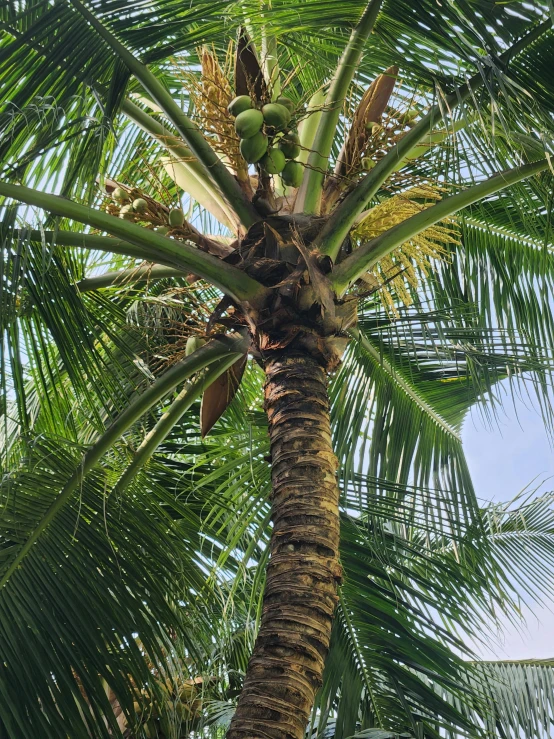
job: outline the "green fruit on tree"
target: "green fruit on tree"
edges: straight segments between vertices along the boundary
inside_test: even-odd
[[[228,108],[229,113],[233,116],[236,117],[241,113],[252,108],[252,102],[251,98],[247,95],[241,95],[236,97],[229,103]]]
[[[303,175],[303,165],[299,162],[290,159],[286,164],[281,174],[282,179],[285,185],[293,187],[299,187],[302,181]]]
[[[130,205],[123,205],[120,209],[119,218],[127,220],[134,220],[134,213],[133,206],[129,204]]]
[[[250,110],[246,110],[238,115],[235,121],[235,129],[240,138],[243,139],[251,138],[260,132],[263,124],[264,118],[260,111],[254,109]]]
[[[164,235],[168,233],[169,229],[167,226],[159,226],[155,228],[155,230],[156,232],[161,234]]]
[[[369,157],[363,157],[361,160],[362,167],[365,171],[369,171],[370,170],[375,166],[376,162],[372,159]]]
[[[278,97],[275,103],[283,106],[287,108],[291,114],[294,112],[295,106],[293,102],[293,101],[286,97]]]
[[[120,187],[116,187],[112,193],[112,198],[116,201],[121,202],[125,202],[130,200],[129,193],[128,195],[127,191]]]
[[[301,150],[299,137],[297,133],[292,131],[285,134],[279,142],[279,148],[283,153],[287,159],[295,159],[299,155]]]
[[[146,212],[148,205],[147,201],[142,198],[138,198],[133,201],[133,202],[132,206],[135,212],[140,213],[142,213]]]
[[[243,138],[240,142],[240,150],[243,157],[247,162],[252,163],[258,162],[263,157],[267,150],[268,146],[268,138],[260,131],[250,138]]]
[[[189,356],[196,351],[206,343],[203,339],[193,335],[188,338],[186,343],[185,350],[185,356]]]
[[[285,155],[281,149],[279,148],[270,147],[260,162],[261,165],[266,172],[270,174],[278,174],[283,170],[286,164],[286,160]]]
[[[182,210],[178,208],[170,210],[169,214],[168,219],[170,226],[175,227],[179,227],[183,225],[184,221],[184,215]]]
[[[291,118],[291,112],[283,105],[276,103],[271,103],[264,105],[262,109],[263,119],[267,125],[271,126],[279,131],[286,128]]]

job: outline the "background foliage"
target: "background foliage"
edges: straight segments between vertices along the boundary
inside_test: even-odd
[[[551,597],[554,523],[551,495],[484,507],[475,496],[460,439],[460,426],[474,407],[493,419],[499,398],[494,386],[507,378],[515,392],[530,392],[551,431],[550,387],[554,330],[550,293],[554,276],[550,236],[552,181],[549,173],[463,211],[458,217],[459,241],[411,293],[412,304],[406,307],[392,291],[398,315],[386,311],[377,293],[360,305],[359,334],[331,382],[334,438],[342,486],[342,558],[345,574],[327,669],[310,728],[314,736],[429,737],[441,735],[548,736],[554,717],[551,664],[475,664],[466,644],[491,637],[487,629],[502,616],[517,618],[520,601]],[[162,731],[169,737],[204,730],[220,735],[229,721],[254,638],[263,589],[269,527],[267,440],[259,368],[250,361],[238,397],[207,438],[200,438],[196,403],[125,491],[113,494],[114,485],[140,442],[175,396],[166,397],[122,436],[48,526],[0,592],[0,722],[6,737],[52,736],[99,737]],[[216,291],[175,278],[82,292],[77,282],[96,272],[136,266],[141,260],[58,246],[20,231],[25,224],[78,232],[78,224],[4,205],[0,273],[2,505],[0,571],[4,574],[92,443],[127,404],[159,376],[182,337],[175,327],[203,319],[217,299]],[[402,69],[396,105],[424,109],[479,71],[486,84],[457,111],[443,142],[412,162],[377,197],[382,201],[414,181],[431,180],[455,191],[552,147],[554,33],[549,29],[505,67],[497,57],[552,12],[547,2],[385,2],[356,77],[351,109],[377,74],[395,63]],[[123,98],[142,92],[126,68],[67,1],[6,2],[1,9],[0,176],[98,206],[104,201],[98,178],[115,177],[172,206],[182,193],[160,163],[161,147],[119,111]],[[364,3],[332,0],[233,2],[155,0],[130,6],[117,0],[94,0],[88,7],[162,79],[182,106],[195,114],[182,72],[198,74],[198,48],[208,44],[223,58],[242,24],[261,48],[264,33],[277,38],[281,77],[291,98],[303,105],[328,79]],[[185,199],[196,225],[209,233],[228,233],[199,206]]]

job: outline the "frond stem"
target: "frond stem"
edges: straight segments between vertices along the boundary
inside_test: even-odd
[[[370,0],[352,33],[339,62],[328,92],[308,161],[308,167],[305,172],[303,181],[297,197],[297,210],[306,213],[319,214],[325,174],[336,130],[343,104],[361,57],[365,43],[371,33],[384,0]]]
[[[69,480],[24,544],[0,580],[0,588],[4,587],[12,575],[21,564],[34,544],[61,510],[85,477],[108,451],[112,446],[136,421],[179,384],[193,374],[219,359],[238,359],[247,349],[246,339],[233,340],[225,337],[213,340],[174,366],[161,376],[144,392],[134,399],[97,441],[85,454]]]
[[[139,282],[147,282],[174,277],[186,278],[188,273],[184,271],[158,264],[152,265],[142,265],[138,267],[109,272],[93,277],[85,278],[76,283],[77,286],[81,292],[88,292],[116,285],[121,287]]]
[[[241,357],[237,353],[233,353],[210,365],[209,369],[190,386],[185,387],[173,402],[167,412],[163,414],[157,423],[145,437],[133,456],[132,460],[123,473],[112,490],[112,494],[121,494],[151,457],[185,413],[210,385],[237,361]]]
[[[338,295],[342,295],[354,281],[358,279],[362,274],[373,267],[383,258],[395,249],[427,228],[468,206],[511,185],[545,170],[549,166],[547,160],[543,159],[537,162],[520,166],[495,175],[481,183],[449,197],[407,219],[368,242],[364,243],[335,268],[330,275],[330,280]]]
[[[223,195],[236,214],[240,222],[247,228],[260,219],[253,205],[245,196],[238,183],[222,162],[204,137],[199,127],[184,113],[168,91],[150,70],[129,51],[79,0],[71,0],[71,3],[91,25],[124,63],[151,97],[167,116]]]
[[[441,118],[443,107],[449,110],[453,109],[469,97],[473,91],[480,87],[484,82],[482,74],[478,72],[467,82],[445,98],[442,105],[437,104],[394,146],[358,184],[335,210],[314,242],[323,254],[328,255],[335,260],[342,244],[357,218],[385,181],[395,170],[398,165],[424,137]],[[526,48],[551,27],[553,21],[547,20],[537,26],[498,58],[506,66],[515,55]]]
[[[179,269],[187,270],[210,282],[232,298],[239,301],[252,301],[262,297],[266,290],[262,285],[241,271],[218,258],[182,242],[173,240],[163,235],[98,210],[93,209],[56,195],[48,194],[22,186],[0,182],[0,195],[44,209],[54,214],[84,223],[107,232],[144,249],[147,254],[148,261],[164,263]]]

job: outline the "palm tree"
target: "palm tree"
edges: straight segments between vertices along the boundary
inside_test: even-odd
[[[113,0],[9,3],[2,10],[2,236],[3,522],[2,527],[0,716],[6,736],[112,736],[125,731],[174,735],[201,725],[197,693],[200,671],[208,699],[226,705],[239,695],[228,737],[303,737],[312,715],[311,731],[343,737],[364,729],[368,736],[439,736],[441,731],[538,731],[550,721],[552,706],[537,696],[535,725],[501,695],[502,671],[464,661],[466,637],[479,638],[485,619],[513,611],[521,595],[551,594],[552,527],[549,497],[513,515],[478,507],[458,435],[462,421],[474,405],[493,416],[502,398],[496,384],[534,391],[548,427],[553,419],[548,397],[554,329],[549,293],[554,272],[550,248],[552,37],[549,3],[503,5],[318,1],[268,3],[158,0],[131,8]],[[531,677],[514,666],[523,694],[530,691]],[[157,706],[172,706],[160,723],[151,724]]]

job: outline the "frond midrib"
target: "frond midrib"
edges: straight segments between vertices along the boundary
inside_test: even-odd
[[[482,231],[489,232],[502,237],[508,239],[527,245],[535,249],[540,248],[544,248],[545,244],[537,243],[537,240],[521,235],[499,226],[483,222],[476,218],[472,217],[464,216],[463,221],[464,224]],[[545,245],[550,250],[554,250],[554,244],[549,242]]]
[[[429,404],[386,358],[379,353],[366,336],[360,333],[360,339],[363,349],[372,357],[391,378],[395,383],[410,399],[414,401],[421,411],[430,417],[440,428],[457,441],[461,443],[461,437],[454,427],[452,426]]]

